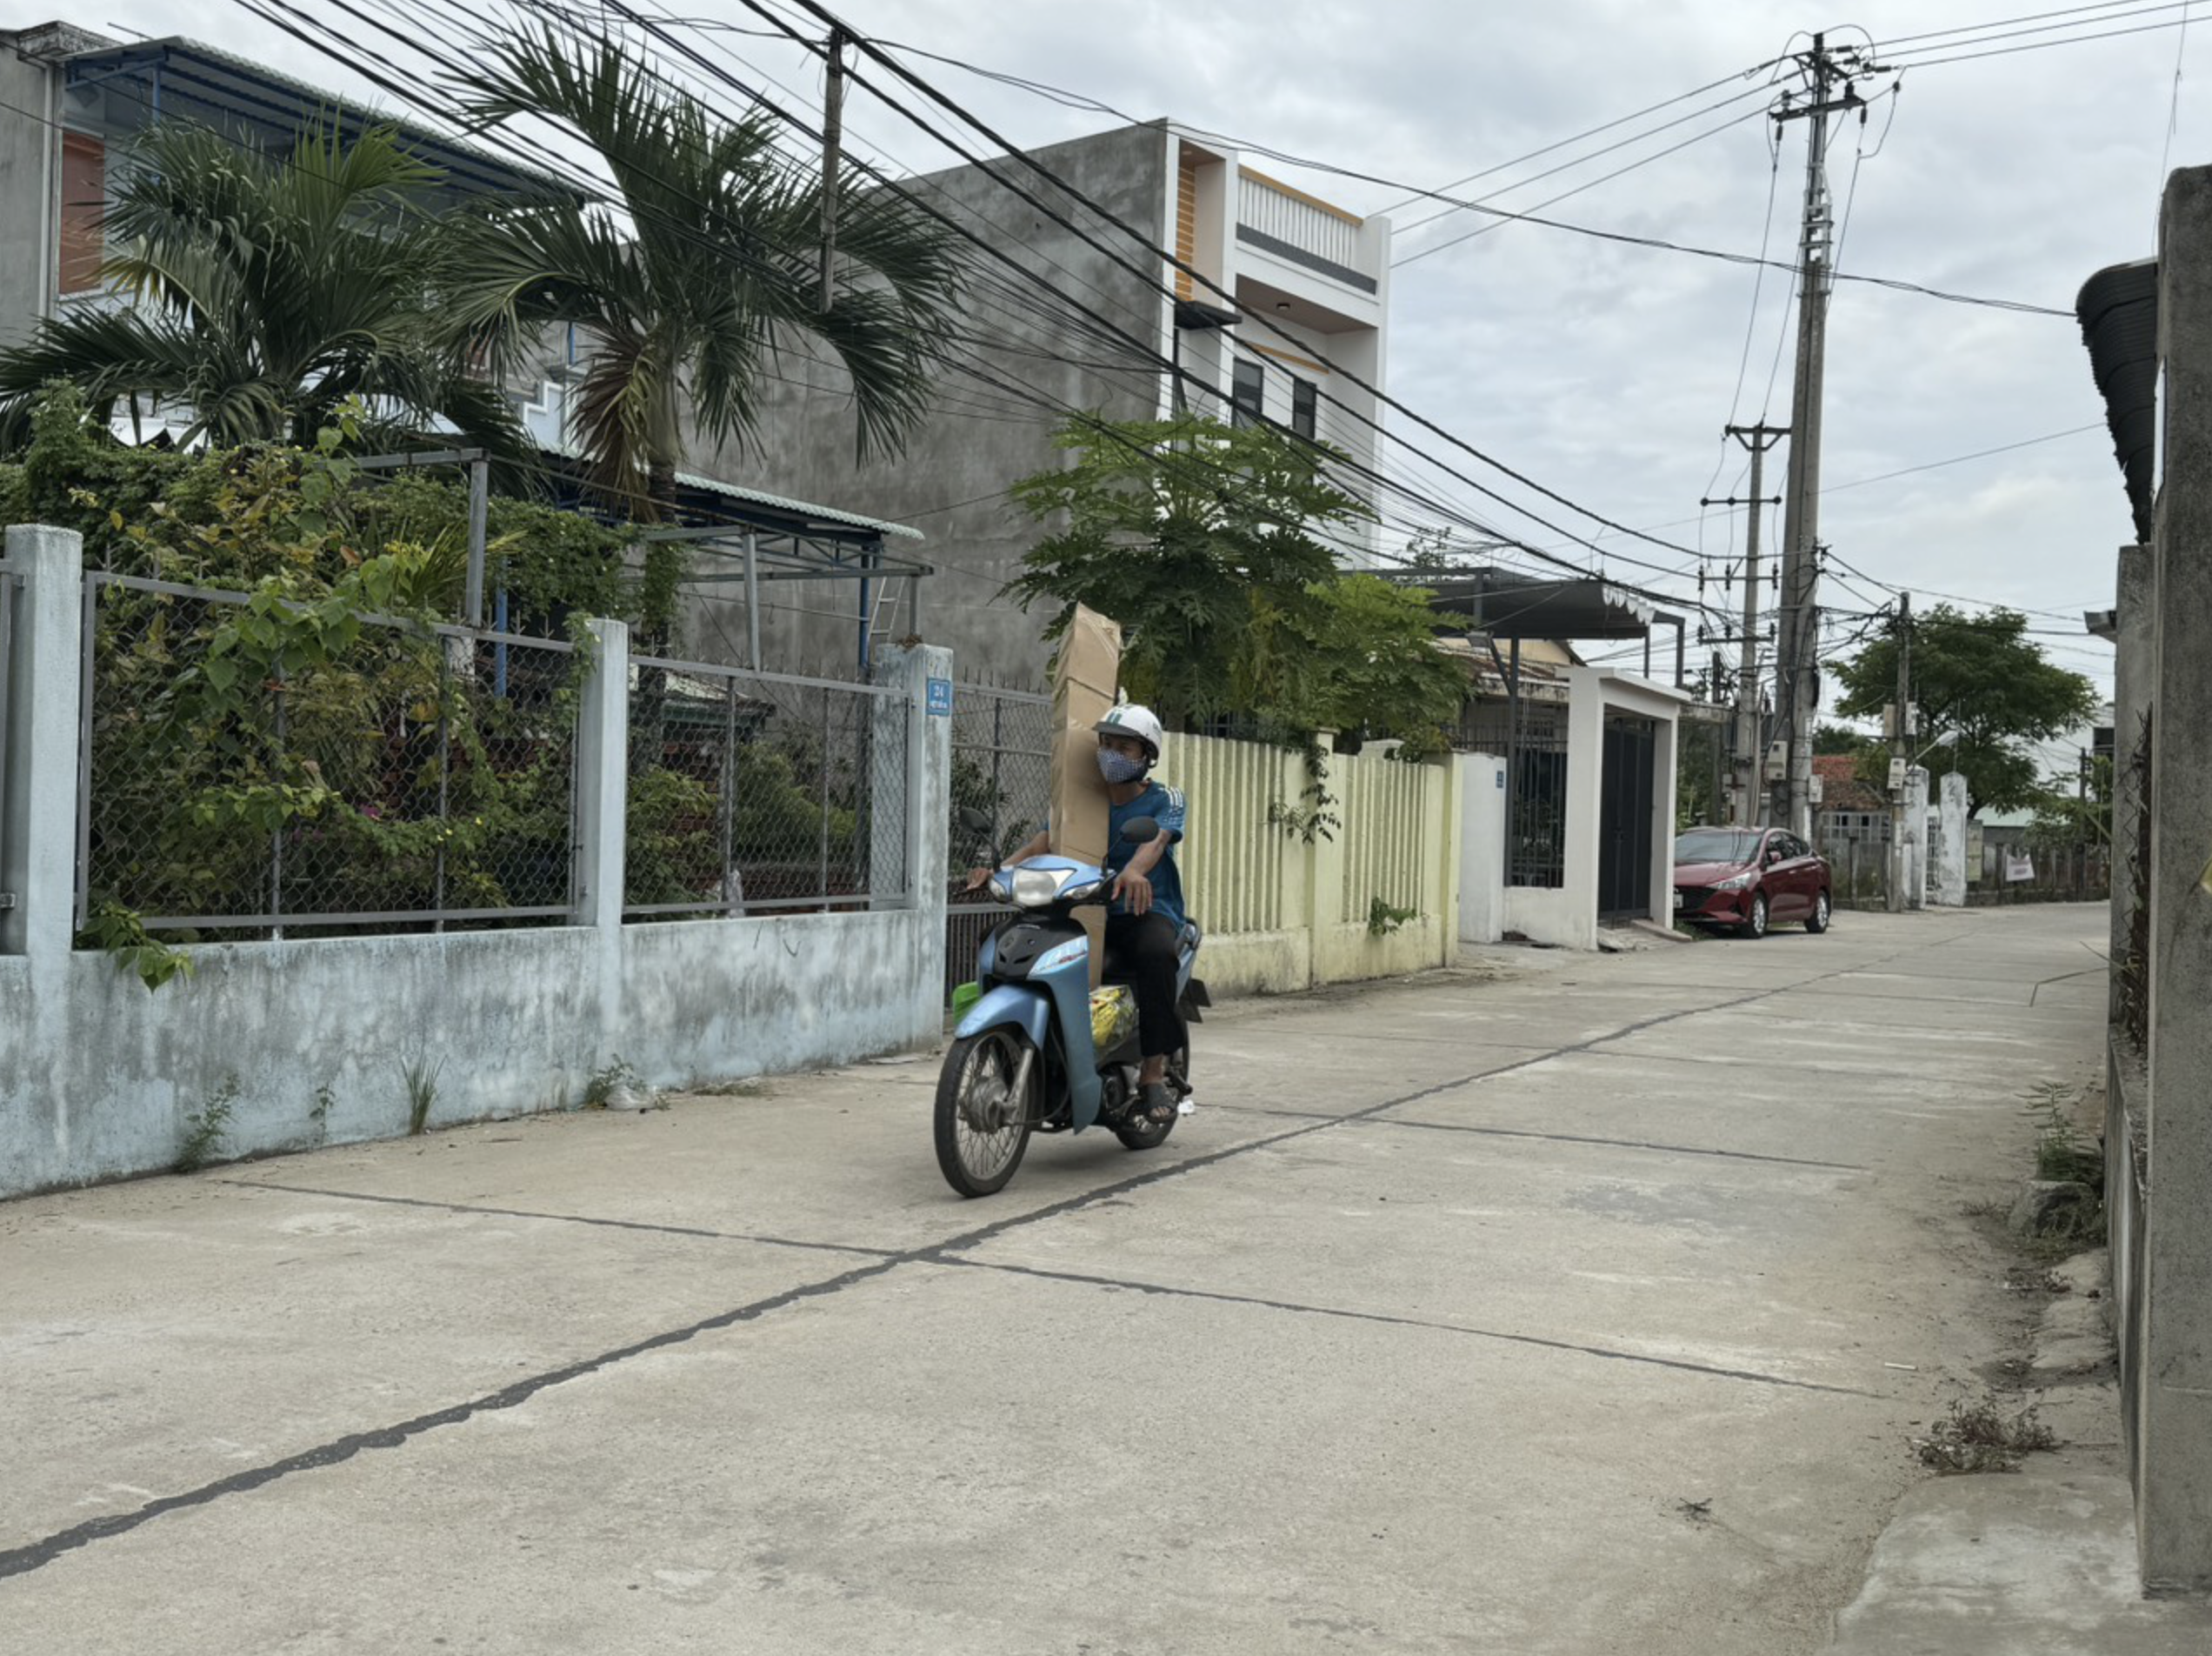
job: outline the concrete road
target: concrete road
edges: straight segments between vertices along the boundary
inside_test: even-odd
[[[1771,1656],[1819,1649],[1916,1469],[1907,1439],[2019,1349],[2025,1312],[1974,1205],[2002,1198],[2029,1163],[2030,1085],[2089,1078],[2102,1024],[2102,910],[1840,917],[1834,931],[1595,958],[1508,950],[1429,981],[1224,1008],[1199,1032],[1200,1109],[1160,1152],[1134,1156],[1103,1134],[1041,1140],[1005,1194],[963,1204],[940,1183],[929,1143],[933,1058],[769,1082],[756,1096],[683,1098],[664,1112],[511,1122],[0,1205],[0,1646],[26,1652],[1163,1653],[1484,1652]]]

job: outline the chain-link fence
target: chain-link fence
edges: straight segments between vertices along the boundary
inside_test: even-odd
[[[572,907],[577,656],[569,644],[361,616],[343,607],[97,573],[87,578],[84,707],[81,759],[78,925],[95,933],[129,923],[192,939],[566,919]]]
[[[750,913],[844,907],[908,896],[911,884],[907,849],[911,703],[896,689],[642,657],[633,662],[630,692],[624,913],[631,917]]]
[[[956,686],[952,718],[948,880],[973,866],[998,864],[1012,855],[1044,825],[1049,812],[1052,738],[1049,697],[963,683]],[[954,891],[948,915],[947,992],[972,978],[982,940],[1009,911],[983,894]],[[962,819],[967,812],[989,820],[989,829],[971,827]]]

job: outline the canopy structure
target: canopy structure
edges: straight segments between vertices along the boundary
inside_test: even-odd
[[[744,584],[746,593],[749,665],[760,666],[759,589],[763,582],[849,580],[858,583],[855,611],[856,664],[864,671],[870,664],[874,640],[888,631],[903,596],[912,631],[920,631],[920,581],[936,572],[933,565],[888,551],[890,543],[919,544],[926,538],[916,528],[689,473],[677,472],[675,506],[665,522],[638,531],[640,542],[684,540],[718,564],[694,571],[687,585]],[[582,472],[571,460],[553,457],[570,474],[578,504],[587,505],[589,497]]]
[[[1649,635],[1655,626],[1672,626],[1676,635],[1676,683],[1682,682],[1686,642],[1684,618],[1661,610],[1640,595],[1595,577],[1542,577],[1484,565],[1426,572],[1409,570],[1391,578],[1430,591],[1431,607],[1440,613],[1464,618],[1469,635],[1517,644],[1520,640],[1645,640],[1644,674],[1650,674]]]

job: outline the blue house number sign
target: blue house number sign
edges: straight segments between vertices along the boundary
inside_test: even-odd
[[[949,717],[953,710],[953,687],[950,679],[932,677],[927,683],[927,711],[929,715]]]

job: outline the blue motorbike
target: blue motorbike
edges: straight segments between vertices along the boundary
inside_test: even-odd
[[[939,1165],[949,1185],[965,1198],[985,1196],[1003,1188],[1020,1165],[1032,1132],[1076,1132],[1103,1124],[1132,1151],[1163,1144],[1176,1123],[1150,1121],[1139,1100],[1140,1051],[1136,1000],[1125,984],[1089,989],[1090,940],[1073,914],[1076,908],[1109,902],[1113,879],[1101,868],[1066,858],[1049,857],[998,870],[990,881],[990,895],[1016,909],[985,938],[977,958],[981,997],[960,1021],[944,1061],[935,1102],[935,1140]],[[1178,947],[1178,1000],[1185,1024],[1199,1021],[1199,1009],[1211,1003],[1203,985],[1191,976],[1201,939],[1196,925],[1185,925]],[[1178,1103],[1190,1094],[1188,1044],[1167,1065],[1167,1081]],[[1157,837],[1157,825],[1143,818],[1128,825],[1123,839],[1138,845]]]

